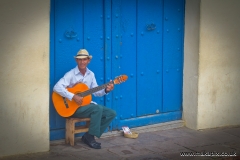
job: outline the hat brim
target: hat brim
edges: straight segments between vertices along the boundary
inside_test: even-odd
[[[92,56],[74,56],[74,58],[79,59],[89,58],[92,59]]]

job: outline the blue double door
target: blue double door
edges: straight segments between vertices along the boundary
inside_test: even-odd
[[[99,85],[103,84],[116,77],[123,74],[128,75],[128,80],[120,85],[116,85],[114,91],[104,97],[93,97],[93,100],[117,111],[117,116],[109,128],[111,130],[121,129],[122,126],[136,127],[181,119],[182,115],[182,93],[183,59],[184,0],[111,0],[52,0],[51,5],[51,83],[51,92],[54,85],[67,71],[76,66],[75,61],[73,57],[79,49],[86,48],[93,57],[88,67],[94,72]],[[50,106],[50,140],[63,138],[65,134],[65,119],[59,116],[51,103]]]

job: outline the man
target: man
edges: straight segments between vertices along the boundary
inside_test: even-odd
[[[83,97],[81,97],[68,91],[66,88],[71,87],[78,83],[85,83],[90,89],[98,86],[95,77],[94,73],[87,68],[87,66],[90,62],[93,56],[89,55],[88,50],[82,49],[76,54],[75,58],[77,65],[76,67],[72,69],[63,76],[56,84],[53,89],[56,92],[62,96],[72,101],[74,101],[80,106],[83,101]],[[101,148],[101,143],[96,142],[94,136],[99,138],[115,117],[117,112],[104,106],[99,105],[92,101],[91,104],[85,106],[79,107],[76,111],[71,117],[78,118],[91,118],[89,129],[89,131],[85,133],[82,137],[83,142],[88,145],[92,148],[99,149]],[[114,89],[114,86],[111,82],[106,88],[97,92],[92,94],[96,96],[101,96],[105,95]]]

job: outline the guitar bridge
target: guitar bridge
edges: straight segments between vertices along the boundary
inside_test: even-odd
[[[69,108],[67,101],[65,97],[63,97],[64,103],[67,109],[68,108]]]

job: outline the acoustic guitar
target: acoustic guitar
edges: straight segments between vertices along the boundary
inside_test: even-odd
[[[83,97],[83,101],[81,105],[82,106],[80,106],[73,100],[71,101],[55,92],[53,92],[52,96],[52,100],[55,108],[58,114],[63,117],[68,117],[74,114],[76,110],[80,107],[87,105],[91,103],[92,97],[92,95],[91,94],[106,88],[108,84],[112,83],[115,84],[119,84],[126,81],[128,77],[127,75],[123,75],[116,77],[114,80],[100,86],[90,89],[89,89],[87,85],[83,83],[79,83],[70,88],[67,88],[68,91],[74,94],[76,94],[82,97]]]

